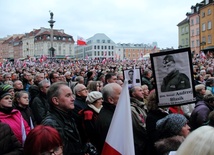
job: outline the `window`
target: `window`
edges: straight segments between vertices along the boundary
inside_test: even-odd
[[[101,49],[103,49],[103,46],[101,46]]]
[[[196,40],[196,46],[199,47],[200,45],[200,44],[199,40]]]
[[[99,45],[98,47],[97,45],[97,49],[100,49]]]
[[[196,24],[199,24],[199,17],[196,17]]]
[[[208,4],[209,2],[209,0],[205,0],[205,4]]]
[[[186,38],[186,45],[190,44],[189,43],[188,38]]]
[[[212,28],[212,24],[211,21],[208,21],[208,29],[207,27],[208,30]]]
[[[110,50],[108,53],[109,56],[111,56]]]
[[[184,34],[185,32],[185,30],[183,26],[181,34]]]
[[[211,13],[211,9],[208,9],[208,15],[212,14]]]
[[[194,41],[192,41],[191,46],[193,49],[194,45]]]
[[[199,35],[200,31],[199,33],[199,28],[196,28],[196,35]]]
[[[182,41],[182,45],[186,44],[185,43],[183,38]]]
[[[206,42],[206,39],[204,35],[202,38],[202,42]]]
[[[194,36],[194,30],[195,29],[191,30],[191,36]]]
[[[96,51],[94,51],[94,56],[96,56]]]
[[[102,40],[102,43],[105,43],[105,40]]]
[[[101,54],[103,57],[103,50]]]
[[[194,19],[191,19],[191,25],[194,25]]]
[[[100,40],[97,40],[97,43],[100,43]]]
[[[95,44],[94,49],[96,49],[96,45]]]
[[[211,35],[208,35],[208,43],[211,43],[212,37],[211,39]]]
[[[110,43],[110,40],[107,40],[107,43]]]
[[[185,33],[188,33],[189,32],[189,28],[190,27],[186,26],[185,31]]]
[[[97,54],[99,57],[100,54],[98,50]]]
[[[206,30],[206,26],[204,22],[202,25],[202,31],[205,31]]]
[[[201,15],[201,17],[205,17],[205,12],[202,12]]]

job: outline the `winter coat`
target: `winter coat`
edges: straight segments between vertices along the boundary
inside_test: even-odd
[[[30,95],[30,106],[32,104],[33,100],[39,93],[40,92],[38,86],[34,84],[35,85],[32,85],[30,86],[28,91]]]
[[[145,77],[143,77],[142,80],[142,85],[144,85],[144,84],[148,86],[149,91],[151,91],[153,89],[153,85],[150,80],[149,78]]]
[[[182,136],[172,136],[174,137],[170,137],[162,139],[156,142],[155,145],[156,149],[158,153],[158,155],[168,155],[170,151],[176,151],[184,140],[184,137]]]
[[[22,116],[22,115],[19,110],[13,109],[10,114],[7,114],[0,111],[0,121],[5,123],[9,125],[16,137],[23,145],[23,139],[22,139],[24,135],[25,134],[27,135],[30,131],[30,128],[28,124]],[[25,133],[24,133],[22,131],[22,123],[24,128]]]
[[[63,142],[63,154],[68,155],[82,155],[83,153],[83,146],[80,137],[79,133],[74,120],[72,117],[71,113],[67,113],[55,107],[50,107],[50,111],[47,115],[42,122],[43,125],[46,125],[51,126],[57,130],[58,130]]]
[[[0,122],[0,155],[19,155],[23,154],[23,150],[21,144],[15,136],[11,129],[9,125],[4,123]]]
[[[43,119],[44,119],[48,112],[50,108],[49,103],[47,101],[47,95],[44,93],[40,91],[38,95],[33,99],[31,106],[32,111],[35,119],[38,125],[39,124],[40,124]]]
[[[147,143],[148,141],[148,136],[146,130],[146,118],[147,116],[146,107],[144,103],[140,101],[135,98],[131,97],[131,109],[132,117],[133,131],[134,141],[135,151],[135,155],[142,155],[143,153],[146,154],[144,155],[149,154],[148,149]]]
[[[214,107],[209,106],[204,102],[206,101],[199,101],[195,106],[195,108],[192,113],[190,117],[190,122],[191,130],[194,130],[201,126],[205,125],[203,124],[206,123],[208,120],[208,116],[210,112],[214,109]]]
[[[98,152],[101,152],[107,135],[109,127],[110,127],[111,122],[116,106],[112,104],[105,102],[103,102],[103,107],[100,112],[98,116],[97,121],[95,123],[96,131],[98,136],[97,140],[96,145]]]

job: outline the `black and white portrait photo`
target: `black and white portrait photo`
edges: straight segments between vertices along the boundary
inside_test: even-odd
[[[191,62],[190,51],[189,49],[180,49],[178,50],[170,51],[158,53],[151,54],[151,61],[153,65],[153,69],[155,77],[157,94],[158,94],[159,105],[161,106],[172,105],[178,105],[190,102],[193,102],[195,99],[194,95],[193,82],[192,70],[191,66],[192,66]]]
[[[141,86],[142,81],[141,80],[141,75],[140,70],[138,67],[137,69],[133,69],[125,70],[123,72],[125,81],[126,80],[128,80],[128,83],[129,87],[134,86],[132,85],[137,85]]]

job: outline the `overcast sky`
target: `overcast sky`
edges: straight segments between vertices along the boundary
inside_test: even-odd
[[[178,46],[178,29],[177,24],[186,18],[186,13],[191,11],[190,7],[201,1],[199,0],[124,0],[0,0],[0,38],[6,37],[7,35],[20,34],[32,31],[34,29],[38,29],[42,27],[50,28],[48,21],[50,18],[49,9],[54,13],[54,18],[55,22],[54,27],[56,29],[64,29],[65,33],[72,35],[75,41],[76,41],[78,35],[86,39],[91,37],[97,33],[104,33],[116,43],[148,43],[157,42],[160,48],[172,47],[177,48]]]

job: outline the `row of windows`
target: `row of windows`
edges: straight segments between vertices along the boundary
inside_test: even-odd
[[[209,31],[212,27],[212,22],[210,21],[209,20],[207,24],[207,28]],[[206,23],[203,23],[202,26],[202,31],[205,31],[206,29]]]
[[[107,49],[107,46],[101,46],[97,45],[97,47],[95,44],[94,49]],[[113,51],[114,47],[115,46],[108,46],[109,51],[111,48]]]
[[[202,42],[206,42],[207,43],[212,43],[212,36],[210,35],[208,35],[207,40],[207,42],[206,41],[206,37],[204,35],[202,38]]]
[[[189,41],[187,37],[186,39],[182,39],[182,45],[188,45],[189,43]]]
[[[200,28],[196,28],[196,33],[195,35],[195,30],[193,28],[191,31],[191,36],[195,36],[196,34],[196,36],[200,34],[199,29]]]
[[[195,41],[193,41],[192,40],[191,45],[192,49],[194,47],[198,47],[200,46],[200,41],[198,40],[196,40],[196,46],[195,45]]]
[[[199,23],[199,17],[196,17],[196,23],[194,21],[194,19],[191,19],[190,25],[193,26],[195,24],[200,24]]]
[[[189,27],[187,25],[186,27],[182,27],[181,32],[181,34],[184,34],[189,32]]]
[[[101,51],[94,51],[94,56],[113,56],[114,54],[114,52],[112,51],[105,52],[103,51],[99,52]]]
[[[211,15],[211,9],[208,9],[207,14],[207,15]],[[201,15],[201,17],[205,17],[205,12],[202,12]]]
[[[109,40],[105,41],[107,40],[99,40],[99,39],[95,42],[100,43],[107,43],[105,42],[110,43],[112,41]]]

